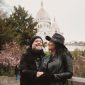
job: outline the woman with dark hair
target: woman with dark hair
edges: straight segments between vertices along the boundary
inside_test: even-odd
[[[33,37],[30,44],[30,48],[28,48],[26,53],[22,55],[22,57],[20,63],[20,85],[37,85],[37,76],[40,76],[38,75],[43,73],[41,72],[36,72],[39,71],[40,65],[42,63],[40,63],[43,56],[44,56],[43,47],[43,41],[41,37],[37,36],[36,36],[34,37]]]
[[[42,64],[41,65],[41,69],[43,73],[44,74],[41,74],[38,78],[39,84],[42,85],[68,85],[67,80],[72,77],[73,73],[72,58],[71,54],[70,53],[66,47],[65,48],[64,41],[64,37],[62,35],[55,33],[52,37],[51,39],[49,36],[46,36],[46,38],[49,42],[48,45],[48,49],[49,49],[51,53],[50,57],[47,57],[43,58]]]

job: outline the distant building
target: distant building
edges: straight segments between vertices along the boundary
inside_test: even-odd
[[[71,42],[73,43],[69,42],[71,43],[65,43],[66,47],[71,51],[75,51],[73,50],[77,49],[81,51],[84,51],[85,49],[85,42]]]
[[[60,32],[59,26],[58,28],[55,18],[53,22],[52,23],[49,15],[46,11],[43,6],[43,2],[41,2],[41,7],[36,16],[36,19],[38,23],[36,27],[37,29],[37,35],[40,35],[42,37],[44,41],[46,41],[45,38],[46,35],[52,36],[53,34],[57,32],[57,33],[61,33]]]
[[[53,21],[51,20],[49,15],[46,11],[43,6],[43,2],[41,2],[41,7],[36,16],[36,19],[35,19],[38,23],[36,27],[37,29],[37,34],[35,34],[41,36],[44,42],[48,42],[45,40],[45,37],[46,35],[51,36],[55,33],[63,34],[60,32],[60,30],[56,22],[55,17]],[[80,43],[74,42],[76,43],[65,43],[66,47],[71,51],[75,51],[73,50],[78,49],[82,51],[85,50],[85,44],[82,44],[82,42]],[[47,47],[44,49],[47,50]]]

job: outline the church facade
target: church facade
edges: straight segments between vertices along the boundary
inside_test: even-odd
[[[45,36],[49,35],[47,36],[52,36],[53,34],[57,32],[58,33],[60,33],[60,30],[57,24],[55,19],[54,18],[53,23],[51,20],[49,15],[46,11],[43,6],[43,2],[41,2],[41,7],[36,16],[36,20],[38,23],[36,27],[37,29],[37,34],[35,34],[41,36],[44,41],[47,41],[45,40]]]

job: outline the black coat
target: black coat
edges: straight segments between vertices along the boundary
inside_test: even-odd
[[[38,55],[35,53],[30,49],[28,49],[28,52],[22,56],[22,58],[20,62],[20,85],[37,85],[37,80],[36,73],[39,69],[39,65],[41,60],[42,55],[43,57],[43,52]]]
[[[68,79],[72,77],[73,73],[72,58],[71,54],[68,52],[68,53],[61,55],[63,56],[58,55],[52,56],[54,57],[50,56],[52,57],[47,57],[43,59],[41,67],[41,70],[44,71],[44,75],[42,75],[42,76],[38,78],[38,80],[40,84],[41,85],[68,85],[67,80]]]
[[[15,75],[19,75],[20,74],[19,67],[16,66],[15,69]]]

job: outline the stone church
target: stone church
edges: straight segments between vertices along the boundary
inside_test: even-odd
[[[38,23],[36,27],[37,29],[37,34],[35,34],[41,36],[44,41],[45,41],[45,36],[47,35],[51,36],[55,33],[58,32],[56,33],[60,33],[60,30],[57,24],[55,19],[54,18],[53,23],[51,20],[49,15],[46,11],[43,6],[43,2],[41,2],[41,7],[36,16],[36,20]]]

